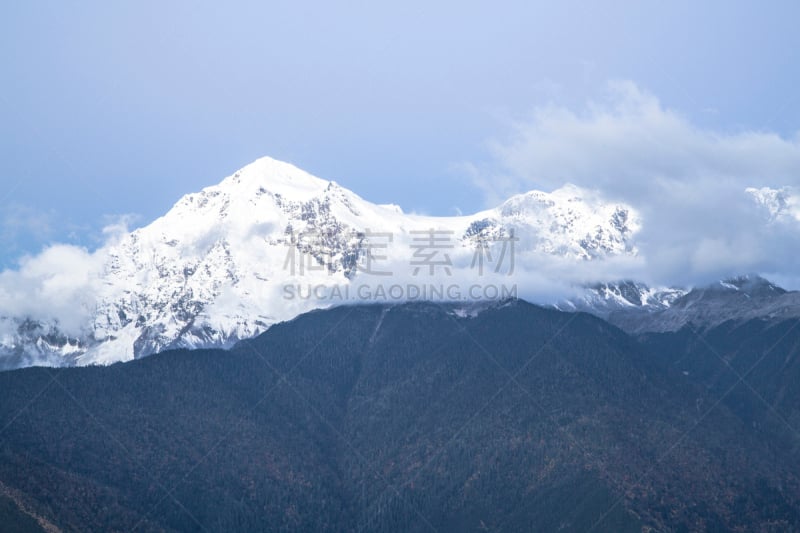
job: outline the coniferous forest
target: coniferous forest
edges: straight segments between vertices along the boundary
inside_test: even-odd
[[[468,317],[440,304],[341,307],[302,315],[230,350],[173,351],[107,367],[49,369],[32,368],[0,373],[0,517],[6,531],[37,531],[53,526],[63,531],[437,531],[788,531],[800,528],[798,437],[785,422],[798,419],[798,349],[794,337],[782,335],[791,324],[754,322],[735,328],[718,327],[700,340],[688,331],[633,338],[593,316],[546,310],[517,300]],[[764,360],[748,381],[758,389],[755,394],[736,377],[764,355]],[[711,350],[725,353],[727,361],[720,360]]]

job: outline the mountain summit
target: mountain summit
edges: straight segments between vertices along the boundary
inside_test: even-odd
[[[344,302],[296,292],[287,297],[286,287],[344,288],[390,281],[397,284],[429,283],[465,285],[474,279],[476,268],[484,275],[530,274],[546,258],[572,263],[637,254],[633,239],[640,225],[637,213],[630,206],[607,202],[594,193],[569,185],[550,193],[535,191],[514,196],[498,207],[467,216],[435,217],[405,214],[397,206],[373,204],[333,182],[320,179],[288,163],[264,157],[253,162],[211,187],[183,196],[170,211],[147,226],[131,231],[94,253],[102,267],[91,281],[91,294],[74,311],[84,321],[79,331],[66,330],[57,316],[7,316],[0,318],[0,366],[105,364],[137,358],[168,348],[226,347],[240,339],[252,337],[274,324],[309,310]]]

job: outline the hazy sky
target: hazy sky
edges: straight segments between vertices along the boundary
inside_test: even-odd
[[[596,187],[630,202],[660,193],[656,188],[632,186],[639,180],[682,180],[687,169],[707,169],[711,174],[691,177],[702,182],[715,179],[739,190],[745,186],[792,186],[797,180],[800,120],[799,4],[795,2],[397,2],[393,8],[379,2],[29,2],[4,2],[0,10],[0,268],[52,241],[94,246],[102,240],[101,228],[122,215],[136,215],[135,223],[144,224],[163,213],[183,194],[217,182],[263,154],[287,160],[323,178],[333,179],[371,201],[399,203],[405,210],[445,215],[476,210],[511,192],[540,187],[548,190],[565,181]],[[641,163],[642,144],[620,141],[619,131],[636,135],[654,126],[664,150],[644,150],[659,164],[656,170]],[[748,146],[734,170],[719,162],[744,145]],[[698,194],[714,196],[715,187],[703,187]],[[603,148],[609,140],[613,158]]]

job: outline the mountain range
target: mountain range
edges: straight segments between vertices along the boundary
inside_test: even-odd
[[[254,162],[216,185],[182,198],[166,215],[139,229],[121,233],[90,255],[92,268],[68,312],[5,314],[0,319],[0,502],[0,530],[18,533],[77,531],[569,531],[579,532],[800,531],[800,292],[786,290],[754,273],[695,287],[653,287],[639,281],[602,279],[606,264],[639,260],[636,237],[643,223],[635,209],[573,186],[515,196],[497,207],[468,216],[436,217],[405,213],[397,206],[372,204],[336,184],[316,178],[288,164],[266,158]],[[793,208],[781,194],[754,190],[752,194],[781,217]],[[517,285],[536,285],[550,300],[533,304],[517,293]]]
[[[93,268],[79,297],[67,310],[68,317],[45,311],[0,314],[0,369],[35,365],[76,366],[126,361],[174,348],[225,348],[312,309],[347,303],[396,302],[417,299],[446,300],[493,300],[519,296],[560,309],[592,312],[629,331],[670,330],[690,321],[699,326],[715,324],[727,318],[748,318],[759,314],[795,316],[800,312],[795,293],[775,292],[751,297],[748,279],[759,285],[758,276],[753,275],[703,288],[650,287],[637,281],[586,281],[584,273],[570,277],[571,268],[637,258],[636,235],[643,223],[634,207],[605,200],[596,193],[569,185],[549,193],[536,191],[514,196],[499,206],[467,216],[435,217],[404,213],[398,206],[372,204],[334,182],[319,179],[287,163],[264,157],[234,173],[219,184],[182,197],[167,214],[148,225],[121,235],[92,253]],[[780,197],[753,190],[760,202],[780,207]],[[518,281],[538,286],[536,291],[518,295]]]
[[[0,362],[5,368],[42,364],[57,366],[100,364],[129,360],[170,348],[228,347],[238,340],[254,336],[273,324],[314,308],[332,305],[320,298],[286,298],[285,287],[332,287],[385,281],[378,273],[392,272],[392,277],[419,284],[421,278],[466,284],[466,273],[485,269],[486,279],[519,266],[525,258],[544,255],[577,261],[637,253],[631,239],[638,226],[637,214],[628,206],[602,203],[595,195],[571,186],[549,193],[533,192],[513,197],[498,207],[469,216],[433,217],[403,213],[398,206],[373,204],[332,182],[319,179],[287,163],[263,157],[215,185],[181,198],[167,214],[146,226],[126,233],[94,253],[98,266],[81,298],[69,312],[82,317],[81,323],[67,331],[58,316],[3,316],[0,320]]]

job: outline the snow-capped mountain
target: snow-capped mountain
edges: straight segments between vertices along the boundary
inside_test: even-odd
[[[746,193],[750,194],[753,199],[764,211],[768,220],[772,222],[787,219],[798,221],[800,220],[800,197],[794,188],[790,187],[774,188],[764,187],[762,188],[747,188]]]
[[[405,214],[398,206],[373,204],[335,183],[320,179],[286,163],[263,157],[215,185],[181,198],[167,214],[142,228],[130,232],[94,253],[101,266],[91,282],[91,295],[75,307],[87,318],[79,333],[64,334],[56,317],[8,316],[0,318],[0,366],[103,364],[141,357],[167,348],[227,346],[310,309],[353,300],[350,288],[367,287],[358,297],[375,298],[374,288],[385,288],[387,280],[402,289],[410,281],[465,286],[478,275],[501,281],[546,257],[571,263],[637,255],[633,237],[641,225],[636,211],[627,205],[607,202],[596,194],[569,185],[550,193],[535,191],[515,196],[496,208],[460,217],[433,217]],[[670,298],[653,294],[649,299]]]
[[[787,291],[755,273],[721,280],[711,284],[690,288],[652,288],[643,283],[631,281],[591,284],[576,296],[559,302],[552,307],[564,311],[581,311],[596,315],[630,333],[643,333],[677,331],[685,327],[701,330],[717,326],[728,321],[744,322],[752,319],[777,320],[800,317],[800,291]]]
[[[588,285],[578,296],[557,303],[554,307],[563,311],[582,311],[606,318],[612,313],[620,311],[645,311],[649,312],[667,309],[677,300],[687,294],[688,290],[680,288],[654,288],[640,282],[628,281],[596,283]]]
[[[610,322],[631,333],[676,331],[684,327],[702,330],[730,321],[742,322],[756,318],[764,320],[779,320],[800,317],[800,291],[788,291],[757,275],[750,274],[719,281],[715,283],[685,291],[666,306],[650,306],[637,309],[633,307],[618,307],[608,312],[604,317]]]

